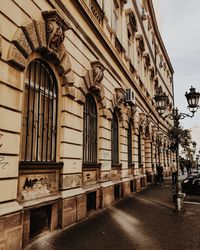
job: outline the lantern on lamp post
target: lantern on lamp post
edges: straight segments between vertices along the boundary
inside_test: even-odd
[[[174,145],[176,145],[175,152],[176,150],[176,154],[177,172],[179,169],[179,137],[178,132],[179,122],[180,120],[185,118],[186,117],[193,117],[199,106],[200,93],[196,92],[195,88],[191,87],[189,93],[186,92],[185,95],[187,99],[189,109],[192,114],[193,115],[183,113],[179,113],[178,109],[174,108],[172,113],[168,114],[162,118],[167,118],[167,117],[174,121],[174,128],[177,132],[176,138],[174,138],[175,142]],[[160,86],[157,91],[156,96],[154,97],[156,104],[156,108],[159,114],[163,115],[167,108],[169,102],[168,101],[168,97],[162,90]],[[175,210],[177,213],[181,213],[184,211],[183,204],[183,199],[184,195],[182,193],[181,186],[179,182],[179,179],[177,179],[177,182],[175,190]],[[178,177],[178,172],[177,175]]]

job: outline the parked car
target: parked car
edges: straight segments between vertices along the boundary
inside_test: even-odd
[[[182,182],[182,192],[187,194],[194,195],[200,195],[200,173],[198,172],[196,172],[190,175],[185,179]]]

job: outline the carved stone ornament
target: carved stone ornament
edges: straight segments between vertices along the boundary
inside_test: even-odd
[[[104,76],[104,71],[105,67],[98,61],[93,61],[95,62],[91,62],[93,77],[93,86],[100,89],[101,86],[100,85],[102,80]]]
[[[162,87],[160,86],[159,85],[156,89],[156,95],[161,95],[159,94],[163,93]]]
[[[137,50],[138,54],[142,54],[145,50],[145,48],[143,38],[141,34],[137,32],[135,37],[137,42]]]
[[[69,27],[68,23],[62,18],[56,10],[51,10],[49,11],[43,11],[42,14],[45,20],[46,24],[46,33],[47,43],[47,47],[49,51],[56,54],[57,55],[59,49],[64,40],[65,35],[64,33]]]
[[[131,10],[128,15],[129,20],[128,20],[131,27],[133,33],[137,32],[137,23],[133,12]]]
[[[137,110],[137,105],[136,104],[132,106],[131,107],[131,118],[133,119],[134,116]]]
[[[146,51],[143,53],[144,61],[144,65],[145,69],[149,68],[151,64],[149,55]]]
[[[115,88],[116,94],[116,108],[120,108],[121,105],[124,100],[125,91],[121,88]]]
[[[154,78],[155,72],[154,71],[154,67],[152,66],[149,67],[150,75],[150,80],[153,80]]]

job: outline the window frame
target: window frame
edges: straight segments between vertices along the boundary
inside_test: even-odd
[[[128,166],[131,166],[133,162],[132,151],[132,127],[130,123],[129,124],[127,132],[127,137],[128,141],[127,139],[128,143],[127,141],[128,151]]]
[[[98,138],[98,118],[97,105],[95,99],[91,94],[87,94],[86,97],[85,103],[83,109],[83,163],[84,165],[97,164]],[[94,113],[92,115],[90,112],[89,108],[93,108]],[[88,123],[92,121],[94,123]],[[93,133],[94,132],[93,134],[91,131],[92,128]],[[94,134],[95,132],[96,137]]]
[[[55,164],[57,159],[57,137],[58,115],[58,83],[54,72],[50,65],[40,58],[31,60],[27,67],[25,79],[24,94],[24,100],[22,117],[23,117],[22,131],[21,162],[33,164],[38,163],[40,164],[51,163]]]
[[[118,165],[119,163],[119,124],[118,117],[116,113],[116,111],[113,112],[113,117],[111,123],[111,161],[112,165]]]
[[[138,135],[138,167],[141,168],[142,166],[142,155],[141,140],[141,132],[139,128]]]

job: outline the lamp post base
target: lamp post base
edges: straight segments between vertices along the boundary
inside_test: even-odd
[[[179,192],[175,195],[175,208],[174,212],[178,214],[181,214],[185,212],[185,210],[183,204],[183,200],[185,196],[183,193]]]

